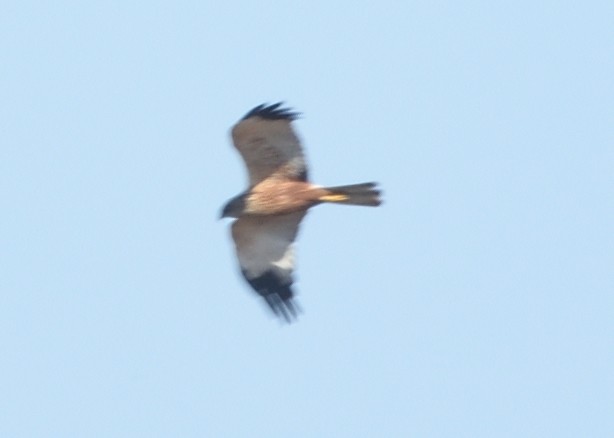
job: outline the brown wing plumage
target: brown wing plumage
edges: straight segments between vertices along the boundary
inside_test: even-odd
[[[231,132],[234,145],[242,156],[248,171],[250,188],[269,177],[282,180],[307,181],[307,168],[305,158],[300,141],[292,127],[292,121],[297,118],[298,114],[287,109],[281,108],[281,102],[270,106],[263,105],[257,106],[249,112],[233,127]]]
[[[282,316],[289,321],[296,316],[297,307],[293,299],[294,295],[291,286],[293,282],[294,258],[293,242],[296,238],[300,223],[307,212],[302,211],[289,214],[264,217],[246,216],[240,218],[233,223],[231,230],[236,249],[237,255],[243,276],[256,292],[263,297],[276,315]]]

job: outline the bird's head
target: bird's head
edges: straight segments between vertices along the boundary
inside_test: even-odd
[[[223,208],[220,215],[220,219],[229,217],[232,218],[239,218],[243,213],[245,209],[245,201],[246,195],[242,194],[230,199]]]

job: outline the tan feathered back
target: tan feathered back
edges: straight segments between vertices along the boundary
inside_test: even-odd
[[[281,102],[270,106],[261,105],[253,109],[240,121],[233,127],[231,132],[234,145],[241,155],[247,168],[250,188],[268,178],[273,178],[277,180],[290,180],[307,181],[307,168],[305,158],[300,141],[292,127],[292,121],[296,119],[299,114],[283,109],[279,109]]]

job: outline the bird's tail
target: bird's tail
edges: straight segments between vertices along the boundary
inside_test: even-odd
[[[343,204],[348,205],[373,206],[379,206],[382,202],[380,197],[381,191],[376,187],[376,183],[371,182],[367,183],[322,188],[326,193],[318,197],[319,202]]]

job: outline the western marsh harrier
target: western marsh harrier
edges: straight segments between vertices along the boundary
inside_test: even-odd
[[[299,114],[281,106],[282,102],[268,106],[264,104],[251,109],[231,130],[234,145],[241,155],[247,168],[249,180],[249,189],[233,198],[224,206],[221,217],[238,218],[232,224],[231,230],[239,263],[243,276],[255,291],[264,298],[275,314],[289,321],[296,317],[298,308],[293,299],[294,294],[292,289],[294,262],[293,243],[297,235],[299,225],[309,208],[322,203],[369,206],[381,205],[380,192],[373,182],[333,187],[322,187],[309,182],[306,161],[300,142],[291,124]]]

